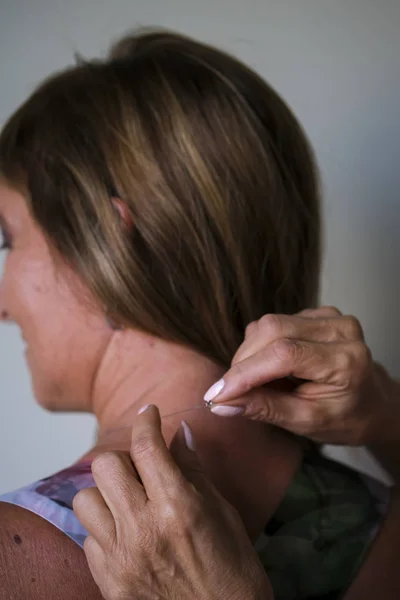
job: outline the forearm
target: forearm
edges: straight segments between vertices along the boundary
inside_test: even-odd
[[[393,478],[397,485],[400,483],[400,381],[392,379],[386,371],[378,364],[376,374],[381,392],[381,397],[376,399],[379,403],[378,410],[378,415],[373,426],[374,433],[371,442],[368,446],[369,449],[381,464],[389,473]]]

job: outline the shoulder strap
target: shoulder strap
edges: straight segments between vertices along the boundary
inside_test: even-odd
[[[82,547],[88,534],[75,515],[72,508],[72,501],[77,492],[82,489],[95,486],[91,471],[91,461],[86,461],[78,463],[51,476],[7,494],[0,496],[0,502],[5,502],[19,506],[37,514],[51,523]]]

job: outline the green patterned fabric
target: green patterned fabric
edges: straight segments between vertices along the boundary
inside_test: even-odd
[[[315,450],[304,461],[273,518],[265,530],[265,544],[257,551],[272,583],[276,600],[336,600],[340,598],[355,576],[370,546],[382,516],[375,499],[370,492],[363,478],[355,472],[322,456]]]

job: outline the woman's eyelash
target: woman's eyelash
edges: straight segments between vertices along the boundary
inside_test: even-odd
[[[0,250],[6,250],[11,249],[12,239],[11,241],[11,236],[9,233],[5,228],[1,228],[0,231],[0,236],[1,234],[0,241]]]

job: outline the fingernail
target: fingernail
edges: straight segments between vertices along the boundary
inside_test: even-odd
[[[147,405],[145,405],[139,410],[137,414],[139,415],[146,411],[150,406],[148,403]]]
[[[188,447],[188,449],[194,452],[196,451],[196,446],[193,434],[190,428],[186,422],[182,420],[181,424],[183,429],[186,446]]]
[[[212,413],[221,416],[231,417],[240,415],[244,413],[244,408],[242,407],[235,407],[223,405],[218,405],[214,406],[210,409]]]
[[[224,379],[221,379],[211,386],[204,396],[204,400],[205,402],[209,402],[215,399],[216,396],[221,392],[224,387],[225,384]]]

